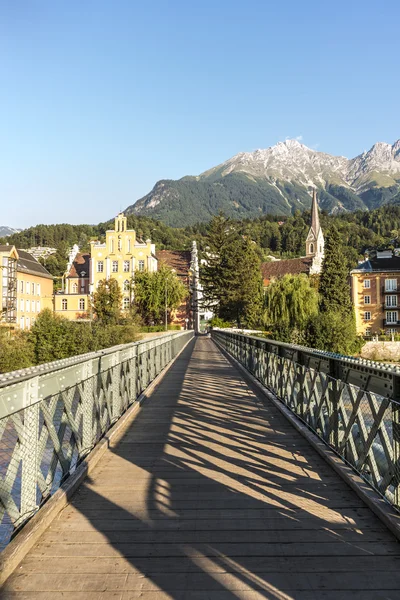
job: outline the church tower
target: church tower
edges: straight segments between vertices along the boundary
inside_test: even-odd
[[[315,274],[320,273],[324,256],[324,238],[320,224],[316,191],[313,189],[313,195],[311,217],[311,226],[306,241],[306,256],[313,259],[312,268],[311,266],[310,274]]]

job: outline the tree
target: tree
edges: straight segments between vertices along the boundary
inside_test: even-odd
[[[339,233],[336,227],[331,227],[326,239],[325,250],[325,256],[323,262],[319,286],[320,299],[319,306],[322,313],[333,311],[337,311],[341,314],[352,314],[353,308],[350,292],[349,279],[349,272],[346,259],[341,244]]]
[[[96,292],[93,294],[92,305],[93,312],[97,320],[103,324],[116,324],[121,316],[121,312],[122,292],[116,279],[112,278],[106,279],[100,281]]]
[[[237,229],[231,221],[220,215],[211,221],[207,249],[205,253],[205,262],[201,268],[200,278],[203,289],[203,305],[212,309],[217,316],[226,321],[236,322],[238,326],[246,326],[252,328],[259,325],[262,315],[262,305],[263,301],[262,280],[260,268],[260,259],[256,244],[247,236],[240,235]]]
[[[134,284],[134,299],[139,313],[146,324],[162,324],[165,319],[165,310],[169,311],[170,314],[180,306],[188,295],[188,290],[179,279],[175,273],[167,266],[162,265],[157,272],[139,272],[135,273]]]
[[[319,304],[320,316],[309,324],[308,334],[309,344],[319,349],[346,354],[352,354],[359,349],[359,340],[357,336],[354,309],[351,299],[350,290],[348,265],[340,241],[339,233],[336,227],[332,227],[327,236],[325,248],[325,257],[323,262],[319,285],[320,300]]]
[[[271,282],[266,291],[265,300],[265,310],[264,317],[265,325],[272,330],[273,335],[282,341],[304,343],[305,339],[305,331],[310,319],[314,318],[318,313],[318,293],[309,277],[303,274],[299,275],[293,275],[287,274],[281,278]]]

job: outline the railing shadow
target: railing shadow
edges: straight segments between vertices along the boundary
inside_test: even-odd
[[[322,590],[335,590],[336,598],[349,598],[353,591],[365,590],[364,599],[376,598],[376,590],[387,589],[387,572],[391,573],[391,585],[400,587],[398,568],[399,549],[393,538],[363,504],[308,446],[273,406],[268,405],[252,390],[206,337],[189,344],[164,378],[124,437],[81,488],[22,566],[22,571],[10,579],[8,590],[33,590],[35,579],[44,591],[78,599],[89,591],[101,598],[198,600],[318,599]]]

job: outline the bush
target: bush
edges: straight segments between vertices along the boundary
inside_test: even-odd
[[[362,338],[357,336],[354,316],[352,314],[344,315],[337,312],[321,313],[311,320],[308,327],[306,335],[306,341],[307,345],[322,350],[348,355],[353,355],[360,352],[363,342]]]
[[[209,325],[214,328],[216,327],[219,328],[228,328],[232,327],[232,324],[228,322],[223,320],[222,318],[215,316],[209,321]]]
[[[27,332],[17,330],[11,332],[7,329],[3,327],[0,327],[0,373],[4,373],[32,366],[34,363],[34,355],[33,348],[29,340],[29,336]]]

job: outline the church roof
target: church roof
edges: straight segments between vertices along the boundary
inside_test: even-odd
[[[165,264],[170,268],[175,270],[178,276],[187,276],[191,265],[191,251],[179,251],[161,250],[157,250],[156,253],[156,258],[161,262]]]
[[[289,259],[283,260],[279,260],[266,263],[262,263],[261,268],[263,279],[268,281],[275,277],[275,278],[284,276],[286,274],[290,274],[295,275],[303,273],[309,274],[312,265],[313,259],[306,257],[299,258]]]

